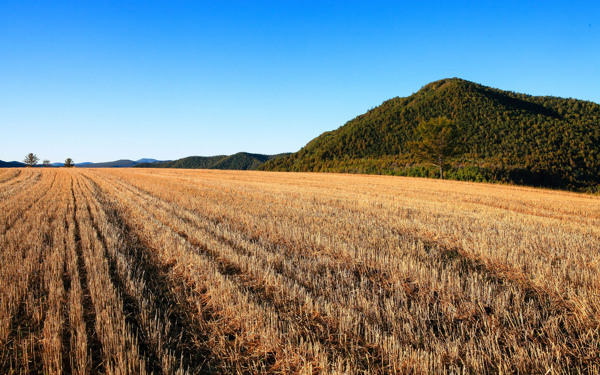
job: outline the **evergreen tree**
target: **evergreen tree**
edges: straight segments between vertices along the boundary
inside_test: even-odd
[[[448,159],[456,155],[458,148],[458,132],[455,123],[444,117],[437,117],[420,123],[417,128],[416,131],[420,140],[414,143],[414,148],[418,157],[425,161],[429,162],[439,168],[440,178],[444,178],[443,174],[444,168],[447,164]]]

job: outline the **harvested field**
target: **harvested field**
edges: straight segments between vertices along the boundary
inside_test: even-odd
[[[379,176],[153,169],[32,169],[0,169],[0,373],[99,374],[296,373],[403,374],[485,373],[600,374],[600,199],[594,196],[519,187]]]

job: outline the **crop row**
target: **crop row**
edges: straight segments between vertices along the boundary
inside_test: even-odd
[[[0,373],[144,374],[241,373],[534,373],[600,373],[600,298],[598,294],[600,259],[600,201],[583,195],[509,187],[370,176],[211,171],[56,169],[15,169],[0,171],[0,279],[7,281],[0,284]]]

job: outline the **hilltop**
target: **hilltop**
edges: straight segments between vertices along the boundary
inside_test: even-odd
[[[279,171],[314,171],[433,176],[434,170],[419,162],[409,145],[416,139],[415,130],[420,122],[439,116],[445,116],[457,122],[461,136],[461,156],[454,159],[452,168],[448,174],[450,178],[472,180],[499,181],[582,190],[595,190],[600,182],[600,105],[592,102],[548,96],[534,96],[496,89],[456,78],[434,81],[410,96],[393,98],[349,121],[338,129],[321,134],[296,153],[267,162],[259,169]]]
[[[150,163],[142,163],[134,166],[142,168],[172,168],[195,169],[217,169],[240,170],[256,170],[259,166],[272,159],[282,156],[286,156],[289,154],[272,155],[256,154],[244,152],[240,152],[232,155],[222,155],[205,157],[201,156],[192,156],[167,162]]]

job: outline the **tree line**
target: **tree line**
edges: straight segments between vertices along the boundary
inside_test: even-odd
[[[39,160],[40,160],[38,156],[33,153],[30,153],[25,156],[23,163],[28,167],[33,167],[37,165]],[[74,167],[75,165],[73,159],[69,158],[67,158],[64,163],[64,167]],[[52,167],[50,160],[46,159],[45,158],[42,162],[42,166],[45,167]]]

